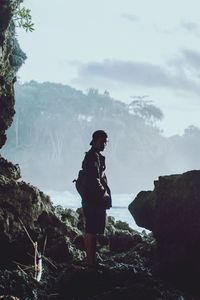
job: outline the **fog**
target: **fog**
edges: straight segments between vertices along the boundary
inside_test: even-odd
[[[4,156],[20,165],[23,179],[45,190],[64,190],[75,191],[72,181],[76,178],[86,151],[90,149],[89,145],[93,131],[103,128],[108,134],[109,142],[105,151],[107,169],[106,173],[113,193],[131,193],[135,194],[142,190],[152,189],[154,180],[163,175],[181,173],[193,169],[200,169],[199,155],[200,151],[200,128],[193,126],[186,128],[183,135],[176,135],[169,137],[165,137],[159,127],[159,123],[164,117],[163,113],[149,98],[141,97],[135,98],[132,103],[128,105],[112,98],[106,90],[103,94],[95,89],[91,89],[86,93],[66,85],[51,83],[47,82],[43,84],[33,81],[28,83],[15,85],[16,103],[15,107],[16,112],[12,126],[7,132],[8,140],[2,151]]]
[[[105,151],[107,167],[106,171],[111,188],[114,193],[136,193],[142,190],[152,189],[154,182],[159,176],[178,173],[200,168],[200,121],[199,114],[200,110],[199,95],[200,91],[199,70],[200,57],[199,40],[200,31],[199,14],[199,4],[195,0],[185,3],[178,0],[162,3],[158,0],[149,1],[143,0],[135,2],[130,0],[119,1],[109,0],[95,1],[87,0],[83,1],[77,0],[71,1],[59,0],[57,5],[50,1],[24,0],[22,5],[30,9],[35,31],[26,33],[23,28],[16,28],[16,36],[24,53],[17,46],[13,61],[18,65],[18,81],[15,86],[16,100],[14,121],[7,133],[8,140],[2,151],[4,156],[20,165],[23,179],[45,190],[64,190],[75,191],[72,181],[76,178],[86,151],[90,149],[89,145],[93,131],[100,129],[107,131],[109,138],[109,143]]]

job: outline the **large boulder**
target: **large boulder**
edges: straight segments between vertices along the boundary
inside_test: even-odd
[[[162,176],[156,181],[154,183],[155,187],[153,191],[143,191],[138,194],[133,202],[129,205],[129,209],[135,220],[138,226],[144,227],[152,231],[157,243],[157,248],[158,260],[160,261],[161,269],[177,275],[177,271],[181,277],[188,273],[188,276],[200,274],[200,203],[200,171],[195,170],[184,173],[180,175]]]

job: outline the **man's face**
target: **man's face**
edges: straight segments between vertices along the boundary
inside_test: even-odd
[[[99,151],[104,151],[105,148],[108,142],[108,138],[104,137],[99,137],[94,143],[94,147]]]

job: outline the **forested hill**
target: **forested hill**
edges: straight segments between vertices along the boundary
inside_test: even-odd
[[[174,136],[170,138],[165,138],[157,126],[158,121],[162,119],[163,115],[159,108],[155,107],[153,103],[142,98],[135,99],[132,103],[128,105],[116,100],[112,99],[106,90],[102,95],[96,89],[90,89],[87,94],[65,85],[46,82],[42,84],[33,81],[23,84],[16,84],[15,88],[16,100],[16,113],[12,127],[7,131],[8,140],[6,145],[3,149],[4,155],[9,159],[20,164],[22,171],[23,178],[44,189],[54,189],[73,190],[72,180],[76,177],[83,158],[84,152],[88,150],[92,132],[98,129],[103,129],[107,131],[109,136],[109,144],[105,152],[107,163],[107,175],[113,192],[130,193],[135,193],[143,189],[150,188],[154,179],[160,175],[180,172],[191,169],[196,169],[200,167],[199,153],[200,149],[200,129],[193,126],[186,129],[184,136]]]

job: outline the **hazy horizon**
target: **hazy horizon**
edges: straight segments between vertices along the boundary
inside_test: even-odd
[[[162,135],[156,124],[162,114],[159,109],[151,104],[143,106],[144,101],[141,100],[130,106],[111,98],[107,93],[101,95],[95,90],[90,90],[87,95],[68,86],[52,83],[40,84],[33,80],[32,82],[15,86],[15,109],[16,113],[12,125],[7,132],[7,142],[3,149],[3,155],[9,160],[19,163],[24,179],[43,189],[70,190],[74,188],[73,179],[77,177],[85,152],[89,150],[92,133],[98,129],[103,129],[108,133],[109,143],[105,153],[108,169],[107,174],[113,192],[120,193],[134,192],[153,187],[153,182],[160,176],[181,173],[194,169],[199,169],[200,165],[199,155],[200,147],[200,129],[192,126],[186,130],[182,136],[178,135],[168,138]]]
[[[127,103],[131,102],[131,97],[148,95],[163,112],[165,117],[160,125],[166,136],[177,134],[183,134],[185,128],[191,125],[200,127],[200,120],[199,116],[200,106],[199,100],[200,82],[199,75],[200,53],[199,41],[200,35],[200,25],[198,13],[200,4],[194,0],[187,3],[171,0],[165,3],[155,0],[150,3],[144,0],[135,2],[128,0],[123,1],[105,0],[100,1],[88,0],[83,2],[79,0],[70,1],[58,0],[56,5],[46,0],[24,0],[24,5],[31,10],[35,31],[29,34],[18,28],[17,33],[21,47],[28,57],[18,74],[22,82],[33,80],[40,82],[48,81],[66,84],[84,91],[91,87],[98,88],[101,93],[107,89],[112,97]]]

